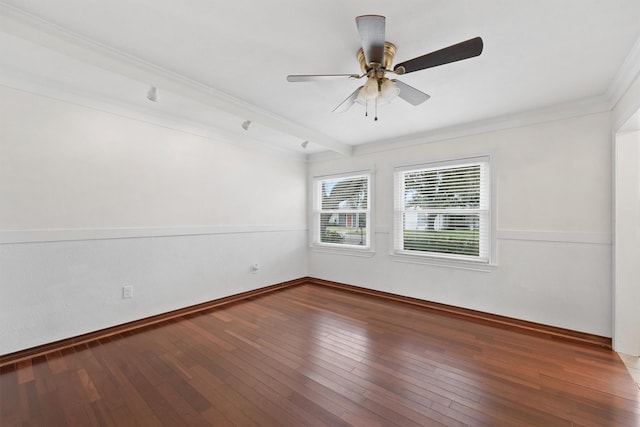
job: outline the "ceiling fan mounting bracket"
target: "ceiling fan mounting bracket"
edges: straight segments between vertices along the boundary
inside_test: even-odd
[[[382,64],[377,63],[373,62],[371,64],[367,64],[363,49],[361,47],[357,52],[357,58],[361,68],[364,74],[368,74],[371,69],[378,69],[391,70],[392,63],[397,50],[396,46],[393,43],[385,41],[384,44],[384,53],[383,60]]]

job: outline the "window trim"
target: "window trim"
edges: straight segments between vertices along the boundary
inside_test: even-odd
[[[495,220],[495,175],[493,169],[493,159],[491,154],[481,154],[473,156],[400,165],[393,168],[393,209],[392,218],[393,224],[389,255],[396,261],[457,268],[478,271],[492,271],[496,267],[495,238],[496,227]],[[432,169],[462,166],[475,163],[486,163],[486,187],[487,219],[486,256],[481,259],[476,257],[467,255],[412,251],[398,248],[399,235],[404,235],[403,226],[401,220],[403,204],[402,199],[398,192],[401,188],[400,182],[401,174],[405,172],[423,169]]]
[[[374,179],[375,175],[372,169],[318,175],[312,176],[311,183],[311,198],[310,215],[311,219],[310,223],[309,236],[310,248],[314,251],[319,252],[367,257],[373,256],[375,252],[374,247],[374,235],[373,224],[374,210],[373,206],[374,202]],[[320,207],[321,203],[319,196],[321,190],[319,187],[323,181],[332,179],[351,178],[357,177],[366,177],[368,181],[367,210],[364,212],[367,217],[367,224],[366,231],[368,239],[368,245],[355,245],[335,243],[320,242],[320,218],[322,211]],[[347,209],[336,211],[336,213],[348,213],[355,210]]]

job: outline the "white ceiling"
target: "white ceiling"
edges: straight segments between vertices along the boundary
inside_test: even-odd
[[[260,140],[283,149],[311,153],[329,149],[347,154],[352,145],[400,139],[528,111],[573,103],[612,101],[614,83],[619,82],[640,37],[640,0],[565,0],[511,1],[413,0],[398,2],[373,0],[273,1],[243,0],[6,0],[0,2],[0,84],[31,90],[143,119],[163,123],[205,135],[233,136],[234,140]],[[398,77],[403,81],[431,95],[431,99],[416,108],[399,99],[378,109],[379,121],[364,116],[364,107],[356,104],[347,113],[331,113],[361,82],[351,80],[305,83],[287,83],[287,74],[360,73],[355,54],[360,45],[354,17],[364,14],[386,15],[386,38],[398,47],[395,63],[480,35],[485,42],[482,56]],[[160,87],[160,101],[152,104],[144,98],[150,84]],[[239,127],[247,117],[255,122],[247,133]],[[311,142],[306,150],[299,146],[304,139]]]

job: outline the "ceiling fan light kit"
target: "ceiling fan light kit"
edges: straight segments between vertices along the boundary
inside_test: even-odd
[[[365,116],[368,116],[368,104],[370,100],[374,102],[376,113],[374,120],[377,120],[377,106],[389,103],[397,97],[415,106],[420,105],[431,97],[413,87],[395,79],[389,79],[386,74],[404,75],[409,73],[466,59],[480,55],[483,49],[483,41],[479,36],[412,59],[392,66],[397,49],[394,44],[385,40],[385,17],[378,15],[363,15],[356,17],[356,25],[361,39],[362,47],[358,50],[356,55],[362,71],[362,75],[352,74],[305,75],[290,75],[286,77],[289,82],[304,82],[328,80],[338,78],[360,79],[366,77],[367,81],[335,108],[333,112],[345,112],[356,102],[365,106]]]

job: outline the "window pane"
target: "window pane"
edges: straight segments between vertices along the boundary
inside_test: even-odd
[[[404,250],[456,254],[474,256],[479,256],[479,215],[459,215],[440,214],[432,215],[415,212],[404,212],[404,225],[403,246]]]
[[[365,246],[367,237],[366,222],[366,213],[320,213],[320,241],[324,243],[345,244],[350,245]]]
[[[366,210],[368,202],[368,179],[365,175],[361,177],[356,177],[332,179],[322,180],[321,210],[353,209],[361,209]]]
[[[478,208],[480,204],[480,165],[471,165],[469,166],[413,171],[404,173],[404,182],[405,186],[404,199],[405,208],[418,207],[423,209],[470,208]]]
[[[370,213],[369,208],[370,174],[359,174],[317,178],[314,185],[314,225],[313,240],[314,244],[327,245],[341,245],[355,247],[362,249],[371,248],[370,235],[368,227]]]
[[[430,164],[396,171],[395,204],[396,211],[395,220],[394,248],[398,251],[424,255],[435,255],[454,258],[467,257],[484,262],[489,262],[490,204],[489,165],[487,156],[476,160],[466,159],[459,162],[451,161]]]

